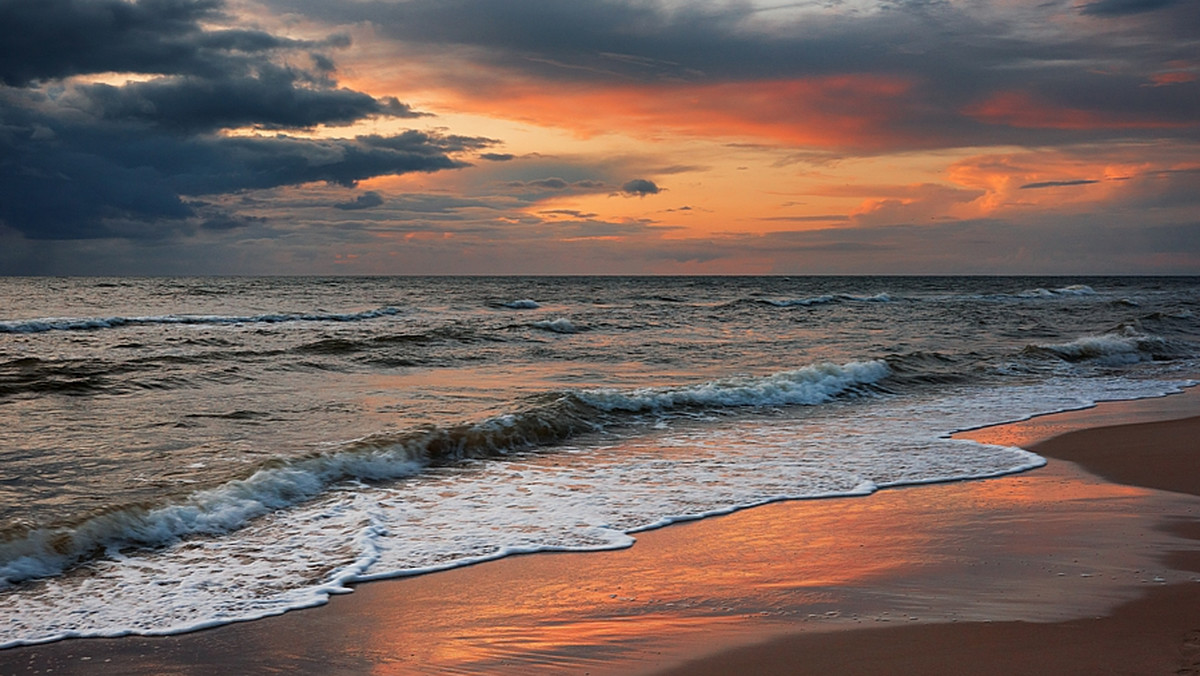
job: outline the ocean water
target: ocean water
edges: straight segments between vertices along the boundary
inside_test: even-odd
[[[1045,461],[1028,451],[950,439],[951,432],[1114,400],[1162,396],[1192,385],[1200,370],[1200,278],[306,278],[0,279],[0,627],[0,647],[71,637],[174,633],[316,605],[359,581],[440,570],[518,552],[629,547],[638,531],[785,498],[860,499],[888,487],[996,476],[1036,468]]]

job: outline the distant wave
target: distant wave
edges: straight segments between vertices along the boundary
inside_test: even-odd
[[[1160,337],[1143,334],[1128,326],[1118,331],[1104,334],[1084,336],[1068,342],[1051,344],[1035,344],[1027,346],[1025,350],[1027,354],[1050,355],[1069,362],[1093,362],[1108,365],[1121,365],[1168,358],[1172,356],[1166,341]]]
[[[502,306],[511,309],[537,309],[541,307],[539,303],[531,299],[519,299],[502,303]]]
[[[1091,286],[1080,284],[1075,284],[1052,289],[1039,287],[1016,292],[1000,292],[980,293],[952,294],[933,296],[930,300],[943,301],[970,300],[993,301],[1009,301],[1048,300],[1074,298],[1100,295]]]
[[[310,500],[339,482],[392,480],[416,474],[426,467],[456,463],[465,459],[495,457],[564,441],[578,433],[594,431],[621,419],[621,414],[662,413],[691,408],[719,409],[749,406],[818,405],[842,396],[868,392],[868,387],[888,376],[890,370],[882,360],[841,365],[819,364],[760,377],[734,378],[687,386],[626,391],[601,389],[550,393],[543,404],[473,423],[451,426],[428,426],[399,433],[375,435],[350,442],[333,451],[299,459],[275,462],[244,478],[193,494],[182,502],[150,508],[139,505],[108,511],[76,524],[8,533],[8,540],[0,544],[0,588],[26,580],[55,575],[90,558],[123,548],[164,546],[192,535],[225,533],[237,530],[256,517]]]
[[[815,306],[839,302],[879,302],[884,303],[894,301],[893,297],[885,291],[871,296],[857,296],[846,294],[829,294],[805,298],[780,300],[770,299],[760,299],[759,302],[777,307]]]
[[[1014,293],[999,293],[968,295],[963,297],[968,299],[993,300],[1027,300],[1072,298],[1099,295],[1090,285],[1076,284],[1053,289],[1039,288],[1030,289]]]
[[[564,318],[555,318],[557,319],[537,321],[531,324],[532,327],[540,330],[563,334],[571,334],[578,333],[581,329],[568,319]]]
[[[399,314],[401,310],[394,307],[382,307],[376,309],[344,314],[328,313],[281,313],[239,316],[211,315],[174,315],[92,318],[49,318],[0,322],[0,333],[37,333],[51,331],[90,331],[140,325],[167,324],[197,325],[208,324],[228,324],[306,322],[352,322]]]
[[[1096,295],[1096,291],[1090,286],[1081,284],[1077,284],[1049,290],[1044,288],[1038,288],[1022,292],[1016,295],[1022,298],[1042,298],[1072,296],[1087,296]]]
[[[768,299],[761,299],[759,302],[777,307],[794,307],[799,306],[804,307],[831,303],[836,301],[837,297],[830,295],[824,295],[815,297],[805,298],[780,300]]]

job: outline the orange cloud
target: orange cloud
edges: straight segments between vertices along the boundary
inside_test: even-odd
[[[1150,78],[1151,82],[1151,86],[1163,86],[1193,82],[1197,80],[1197,74],[1185,71],[1168,71],[1154,74]]]
[[[1017,213],[1042,213],[1075,214],[1104,212],[1143,202],[1171,202],[1170,195],[1194,193],[1190,182],[1200,169],[1191,158],[1189,146],[1175,148],[1164,144],[1154,148],[1132,144],[1103,149],[1084,147],[1074,151],[1034,151],[980,155],[963,159],[947,167],[946,178],[954,184],[983,191],[983,196],[971,204],[981,216],[1013,215]]]
[[[710,138],[756,138],[820,148],[847,147],[879,148],[893,146],[900,140],[889,125],[899,112],[908,108],[909,81],[868,74],[831,77],[708,84],[669,84],[610,86],[565,85],[552,87],[542,83],[509,83],[485,92],[444,91],[438,105],[451,110],[568,129],[584,139],[611,131],[654,138],[666,131]]]
[[[970,105],[963,110],[965,114],[984,123],[1023,128],[1072,130],[1135,129],[1177,128],[1192,126],[1196,123],[1175,122],[1151,119],[1137,119],[1054,105],[1039,101],[1030,94],[1023,92],[1002,92],[994,95],[982,102]]]

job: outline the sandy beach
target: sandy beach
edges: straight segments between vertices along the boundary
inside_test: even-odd
[[[1051,461],[1039,470],[996,479],[890,489],[862,499],[783,502],[639,534],[636,546],[620,551],[519,556],[442,573],[368,584],[321,607],[178,636],[72,640],[0,651],[0,673],[202,674],[207,673],[687,673],[1200,674],[1200,466],[1197,462],[1200,398],[1193,390],[1170,398],[1111,404],[962,435],[994,443],[1029,445]]]

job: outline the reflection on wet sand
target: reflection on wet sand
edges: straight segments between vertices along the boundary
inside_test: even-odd
[[[1132,595],[1136,587],[1174,578],[1154,557],[1171,537],[1154,529],[1153,515],[1184,509],[1191,499],[1166,497],[1151,491],[1101,482],[1062,463],[1053,463],[1047,469],[1017,477],[885,491],[864,499],[788,502],[642,534],[634,548],[616,552],[517,557],[425,577],[363,586],[351,597],[335,599],[330,610],[359,625],[354,634],[375,657],[404,656],[379,673],[403,673],[417,665],[468,673],[518,672],[532,667],[614,674],[665,663],[684,646],[705,643],[715,634],[726,640],[806,628],[825,630],[867,622],[999,620],[1017,617],[1046,621],[1100,613]],[[1141,546],[1126,546],[1136,532]]]

